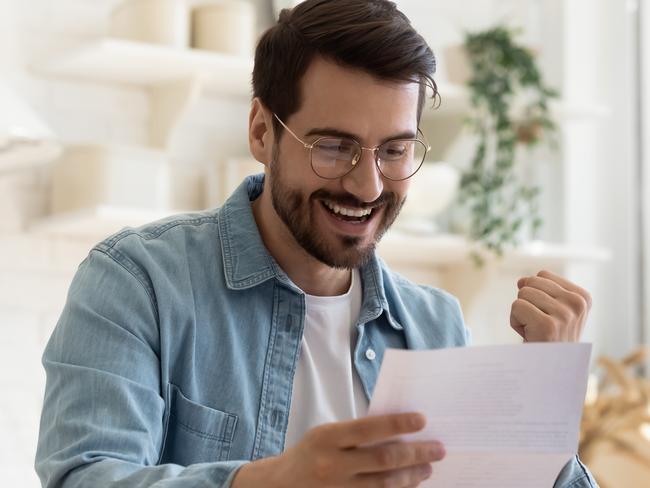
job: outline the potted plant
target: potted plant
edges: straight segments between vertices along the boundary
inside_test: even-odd
[[[496,27],[482,32],[466,34],[464,46],[470,69],[467,83],[471,108],[467,121],[470,131],[476,136],[477,142],[471,164],[462,172],[459,194],[459,206],[469,214],[469,237],[481,243],[489,250],[501,256],[505,245],[518,245],[522,230],[528,228],[533,236],[542,225],[538,203],[539,187],[523,179],[520,148],[533,146],[545,140],[557,130],[549,112],[548,102],[558,94],[544,83],[532,52],[514,41],[515,32],[503,27]],[[481,263],[479,255],[473,257]]]

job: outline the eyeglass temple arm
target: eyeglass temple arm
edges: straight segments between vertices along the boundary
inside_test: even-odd
[[[431,147],[429,143],[421,129],[418,127],[417,131],[421,136],[425,145],[426,149],[426,153],[427,152],[431,150]]]
[[[309,144],[304,141],[297,136],[277,115],[278,114],[273,113],[274,116],[283,127],[285,129],[298,141],[307,149],[313,148],[313,144]],[[418,126],[417,132],[422,136],[427,152],[431,150],[431,147],[428,142],[424,134]],[[373,151],[379,148],[363,148],[366,149],[373,149]]]
[[[307,149],[311,149],[313,146],[313,144],[309,144],[304,141],[297,136],[277,115],[277,114],[273,113],[274,116],[283,127],[298,141]]]

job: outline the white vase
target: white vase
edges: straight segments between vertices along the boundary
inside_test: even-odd
[[[163,45],[178,48],[187,48],[189,43],[189,15],[187,6],[184,0],[125,0],[113,10],[110,20],[109,36],[136,41]]]
[[[406,201],[397,223],[401,229],[426,232],[432,232],[436,230],[434,218],[447,208],[454,199],[458,190],[460,179],[460,172],[449,163],[441,162],[425,162],[418,172],[411,179]]]
[[[244,1],[224,0],[196,6],[192,11],[192,48],[214,51],[239,56],[251,56],[254,50],[255,38],[255,10],[252,4]]]

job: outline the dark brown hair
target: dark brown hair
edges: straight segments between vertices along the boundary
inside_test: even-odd
[[[438,96],[437,87],[432,77],[436,66],[434,54],[422,36],[416,32],[405,15],[399,11],[393,2],[386,0],[307,0],[294,8],[282,10],[278,23],[264,33],[256,48],[253,75],[253,96],[259,97],[263,104],[284,120],[300,109],[301,101],[300,82],[309,65],[316,56],[321,56],[345,66],[360,69],[379,79],[391,81],[421,83],[417,116],[419,122],[426,96],[426,87],[432,89],[434,99]],[[282,132],[280,124],[274,118],[274,126],[276,137]]]

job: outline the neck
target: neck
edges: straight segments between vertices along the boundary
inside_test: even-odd
[[[349,289],[351,278],[351,270],[332,268],[313,257],[302,248],[273,208],[270,193],[265,186],[264,192],[252,203],[254,217],[262,239],[267,249],[282,269],[297,286],[307,294],[319,296],[333,296],[343,294]]]

